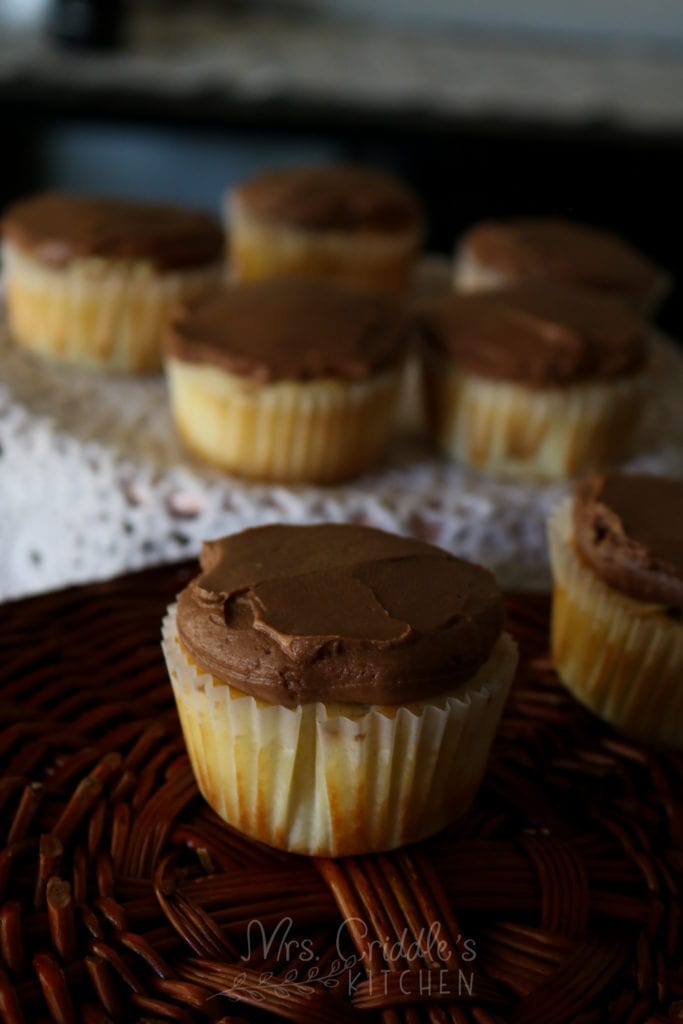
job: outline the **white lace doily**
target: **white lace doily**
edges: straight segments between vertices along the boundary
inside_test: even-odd
[[[408,423],[392,443],[382,468],[348,485],[332,488],[251,484],[208,470],[187,456],[176,439],[167,406],[164,379],[113,378],[42,362],[14,348],[4,329],[0,333],[1,382],[0,387],[0,600],[113,576],[134,569],[197,554],[202,540],[257,524],[276,521],[303,523],[327,521],[359,522],[422,537],[494,569],[504,587],[542,587],[548,583],[544,521],[549,509],[565,490],[564,486],[495,482],[435,458],[428,445]],[[658,341],[654,373],[657,397],[644,423],[637,457],[628,466],[683,476],[683,357],[671,342]]]

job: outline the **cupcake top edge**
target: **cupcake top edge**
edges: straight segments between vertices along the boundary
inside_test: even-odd
[[[276,525],[259,527],[205,544],[201,558],[202,572],[178,598],[178,631],[183,646],[200,667],[222,681],[266,701],[287,706],[319,701],[365,704],[397,704],[442,694],[471,678],[490,655],[503,627],[502,597],[492,574],[429,544],[359,525],[327,524],[315,526]]]
[[[683,481],[651,475],[637,474],[604,473],[594,474],[579,482],[576,489],[573,510],[575,540],[579,553],[603,580],[624,594],[645,602],[663,605],[671,609],[683,610]]]
[[[473,226],[462,238],[460,250],[491,269],[499,271],[511,280],[533,279],[577,284],[620,295],[640,309],[647,308],[664,289],[668,279],[663,270],[626,240],[604,229],[559,218],[543,218],[539,217],[484,221]]]
[[[361,293],[336,285],[319,282],[270,280],[228,285],[207,292],[195,300],[184,304],[177,310],[167,334],[167,353],[183,362],[214,365],[234,375],[264,383],[289,380],[316,380],[331,377],[358,381],[402,363],[413,325],[403,304],[386,295]]]
[[[417,196],[409,187],[389,173],[359,166],[331,164],[266,170],[237,186],[232,193],[233,201],[248,214],[263,220],[311,230],[399,232],[410,230],[422,235],[424,217],[421,204]]]
[[[63,193],[49,192],[15,202],[5,210],[1,224],[4,238],[45,265],[60,268],[80,259],[96,257],[107,259],[139,259],[148,261],[160,269],[181,269],[201,266],[221,261],[225,241],[220,225],[210,214],[202,210],[172,205],[102,197],[80,196]]]
[[[423,305],[419,321],[420,333],[428,346],[445,353],[463,370],[490,379],[522,383],[537,387],[561,386],[585,380],[608,380],[636,373],[644,364],[647,352],[647,330],[644,321],[620,300],[586,289],[567,286],[528,284],[489,292],[453,293]]]

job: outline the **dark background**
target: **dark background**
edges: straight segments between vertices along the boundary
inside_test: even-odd
[[[567,125],[510,118],[463,119],[432,116],[422,111],[403,111],[269,101],[242,104],[220,94],[168,101],[149,93],[110,90],[91,95],[61,86],[53,89],[32,80],[0,81],[0,204],[45,187],[185,201],[218,210],[227,187],[262,166],[330,159],[352,160],[383,166],[406,178],[421,195],[429,216],[429,249],[451,254],[456,237],[468,225],[485,216],[529,214],[560,215],[609,227],[627,237],[680,278],[683,271],[679,222],[683,176],[683,131],[636,130],[608,122]],[[683,302],[676,288],[661,311],[660,322],[671,334],[683,336]]]

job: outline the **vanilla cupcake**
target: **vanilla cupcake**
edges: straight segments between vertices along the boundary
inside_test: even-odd
[[[173,417],[183,442],[197,457],[223,469],[251,478],[329,483],[351,478],[371,467],[381,455],[390,432],[405,353],[408,325],[394,301],[384,296],[362,294],[318,282],[269,281],[230,285],[185,306],[173,320],[168,340],[166,365]]]
[[[163,647],[188,752],[201,793],[223,820],[255,839],[283,849],[311,855],[338,856],[389,849],[436,833],[468,808],[477,790],[516,665],[516,646],[502,630],[502,599],[492,574],[430,545],[365,527],[345,525],[293,526],[274,525],[256,528],[203,545],[202,572],[181,594],[163,622]]]
[[[620,298],[639,312],[645,314],[652,313],[670,286],[667,275],[628,242],[604,230],[560,219],[540,218],[520,218],[500,221],[484,221],[471,228],[463,237],[456,252],[455,287],[463,291],[488,290],[528,283],[565,284],[591,288]]]
[[[455,293],[422,308],[421,331],[424,341],[424,370],[426,409],[432,435],[443,452],[464,464],[498,475],[549,478],[569,477],[616,462],[630,452],[646,385],[646,330],[642,321],[619,300],[584,289],[545,285],[466,295]]]
[[[683,482],[652,475],[593,475],[579,484],[573,497],[562,502],[549,519],[549,536],[554,586],[552,620],[552,656],[561,679],[577,699],[621,731],[644,742],[668,744],[683,750]]]
[[[161,368],[164,331],[171,311],[179,299],[196,294],[222,277],[223,237],[218,224],[206,213],[169,206],[49,193],[15,203],[7,209],[2,219],[3,261],[9,322],[12,335],[20,345],[40,355],[84,366],[116,371],[145,372]]]
[[[366,291],[400,292],[409,285],[423,236],[423,216],[418,199],[410,189],[386,173],[354,166],[326,165],[273,170],[260,173],[230,192],[226,212],[229,232],[231,272],[238,281],[282,277],[331,280]]]

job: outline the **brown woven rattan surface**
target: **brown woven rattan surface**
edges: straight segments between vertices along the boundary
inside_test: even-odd
[[[576,705],[558,684],[547,658],[547,600],[538,596],[509,598],[509,625],[522,647],[522,663],[483,787],[467,820],[430,842],[389,854],[318,862],[259,847],[224,826],[197,794],[184,749],[159,646],[160,619],[165,606],[194,570],[177,566],[2,607],[0,708],[0,1022],[200,1022],[286,1019],[315,1024],[351,1021],[545,1024],[683,1021],[683,942],[680,889],[683,879],[683,757],[644,750],[610,732]]]

